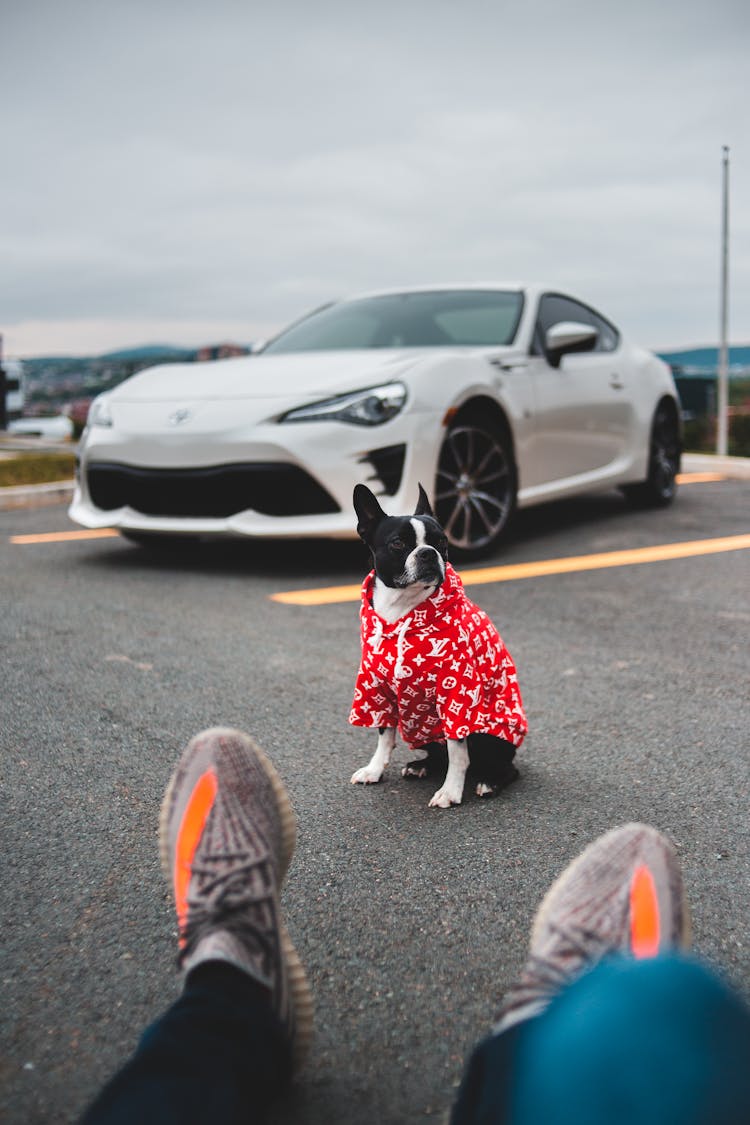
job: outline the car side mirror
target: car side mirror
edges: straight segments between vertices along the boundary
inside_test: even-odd
[[[592,326],[576,322],[558,322],[547,330],[545,337],[545,348],[548,360],[552,366],[557,367],[565,354],[589,351],[595,347],[598,337],[597,329]]]
[[[249,353],[250,355],[254,355],[260,353],[264,349],[268,342],[268,339],[262,338],[250,344]]]

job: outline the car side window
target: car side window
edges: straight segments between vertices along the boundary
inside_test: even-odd
[[[601,352],[609,352],[613,351],[617,348],[619,341],[619,334],[616,328],[599,314],[589,308],[588,312],[594,325],[598,331],[598,335],[597,344],[595,350]]]
[[[592,309],[570,298],[557,294],[544,294],[540,300],[532,347],[532,354],[544,355],[543,339],[548,329],[561,322],[574,322],[593,326],[598,331],[597,340],[592,352],[611,352],[617,348],[619,341],[619,334],[616,328],[603,317]]]

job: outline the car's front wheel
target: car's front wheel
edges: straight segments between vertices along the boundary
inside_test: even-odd
[[[679,425],[675,409],[667,403],[661,403],[655,412],[651,432],[648,475],[644,481],[638,484],[625,486],[623,491],[629,502],[638,507],[664,507],[672,503],[675,497],[677,488],[676,478],[680,468],[681,452]]]
[[[509,439],[498,429],[485,422],[467,419],[453,426],[445,436],[439,455],[435,493],[435,514],[444,529],[450,545],[466,558],[486,553],[500,541],[507,529],[515,509],[516,499],[516,475]]]

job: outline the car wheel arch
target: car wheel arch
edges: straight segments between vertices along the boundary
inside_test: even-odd
[[[513,460],[513,469],[517,477],[516,453],[512,428],[507,414],[503,407],[494,398],[484,395],[478,395],[467,400],[447,411],[443,423],[443,437],[450,428],[470,422],[478,422],[488,424],[497,429],[501,436],[507,441]]]
[[[676,479],[679,473],[682,451],[682,421],[679,406],[672,395],[663,394],[653,407],[648,429],[649,441],[646,476],[642,480],[622,486],[622,491],[633,506],[644,508],[665,506],[674,500]],[[665,446],[663,430],[659,433],[665,422],[668,428],[667,435],[668,441]]]
[[[671,415],[671,420],[676,424],[681,446],[682,442],[682,423],[680,407],[672,395],[663,394],[657,403],[652,415],[652,424],[658,413],[662,409],[666,409]]]

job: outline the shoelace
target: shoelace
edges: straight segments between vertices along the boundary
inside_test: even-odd
[[[200,891],[188,897],[186,919],[180,934],[184,944],[180,952],[180,960],[184,959],[207,934],[218,929],[233,933],[245,946],[254,941],[259,946],[264,957],[273,956],[276,940],[276,925],[265,926],[258,924],[264,912],[247,909],[268,903],[272,906],[271,917],[274,916],[273,874],[269,871],[262,888],[254,890],[250,885],[250,878],[253,872],[269,862],[245,858],[245,853],[222,853],[204,857],[203,863],[193,865],[193,876],[206,881],[201,883]],[[220,864],[229,864],[229,869],[217,874],[216,867]]]

